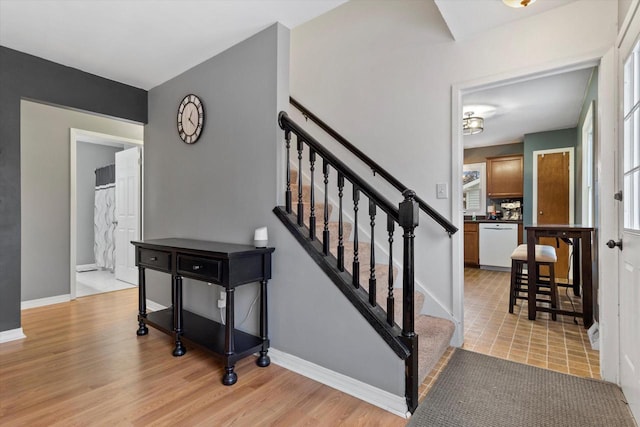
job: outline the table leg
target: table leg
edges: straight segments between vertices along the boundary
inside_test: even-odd
[[[175,336],[175,347],[173,351],[173,356],[179,357],[186,353],[186,349],[181,341],[181,336],[183,332],[183,322],[182,299],[182,276],[177,275],[173,277],[174,298],[173,305],[174,328]]]
[[[527,249],[528,287],[528,320],[536,320],[536,286],[538,278],[537,275],[537,270],[535,260],[535,248],[537,237],[534,230],[527,230]]]
[[[235,384],[237,381],[237,375],[234,371],[234,363],[231,363],[231,356],[235,353],[234,332],[235,327],[234,322],[234,288],[226,288],[227,301],[226,310],[225,345],[225,352],[224,356],[225,362],[225,372],[222,380],[223,384],[229,386]]]
[[[139,336],[148,335],[148,329],[145,322],[147,316],[146,311],[146,296],[145,275],[145,271],[144,267],[139,267],[139,278],[138,282],[139,304],[138,323],[139,327],[136,333]]]
[[[265,367],[270,365],[270,359],[267,353],[269,344],[268,337],[268,324],[267,301],[267,279],[261,281],[261,299],[260,322],[260,331],[262,342],[262,348],[259,353],[261,353],[256,362],[259,367]]]
[[[591,232],[587,231],[582,233],[580,240],[581,244],[582,258],[581,256],[582,272],[582,291],[583,319],[585,328],[589,328],[593,323],[593,306],[592,283],[592,251]]]
[[[573,249],[573,260],[572,264],[573,272],[573,292],[575,296],[580,296],[581,274],[581,256],[580,244],[585,239],[580,239],[574,238],[572,247]]]

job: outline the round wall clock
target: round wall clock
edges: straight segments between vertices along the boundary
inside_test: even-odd
[[[195,143],[199,138],[202,132],[204,124],[204,110],[202,102],[198,96],[191,94],[189,94],[182,100],[179,106],[177,116],[177,127],[178,133],[183,142],[190,144]]]

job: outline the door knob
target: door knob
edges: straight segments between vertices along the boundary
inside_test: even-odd
[[[621,250],[623,249],[623,245],[622,240],[617,241],[617,242],[613,240],[609,240],[606,244],[608,247],[612,249],[616,247],[616,246]]]
[[[539,215],[543,215],[543,211],[541,211],[543,210],[539,211]]]

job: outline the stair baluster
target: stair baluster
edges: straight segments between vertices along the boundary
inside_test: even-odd
[[[405,395],[410,413],[414,412],[418,403],[418,386],[417,382],[418,362],[417,352],[418,348],[418,337],[415,333],[414,324],[414,274],[414,231],[418,224],[419,206],[415,199],[415,192],[406,189],[403,193],[404,201],[399,204],[399,225],[404,229],[403,238],[403,313],[402,336],[404,343],[410,350],[410,355],[405,361]]]
[[[370,254],[370,264],[369,287],[369,301],[372,306],[376,306],[376,281],[377,283],[375,272],[375,227],[376,205],[373,200],[369,199],[369,211],[371,231]]]
[[[343,222],[343,199],[344,179],[344,175],[339,171],[338,176],[339,216],[338,244],[337,251],[337,266],[340,272],[344,272],[344,245]]]
[[[298,162],[298,193],[297,216],[297,221],[299,226],[304,226],[304,217],[303,194],[302,166],[303,141],[298,135],[297,140]]]
[[[354,255],[352,267],[353,286],[358,289],[360,285],[359,281],[360,271],[359,252],[358,229],[358,212],[359,208],[358,206],[359,202],[360,192],[357,186],[353,183],[353,192],[354,226]]]
[[[326,159],[323,159],[323,165],[324,187],[324,213],[323,244],[323,253],[326,257],[330,252],[330,233],[328,227],[329,218],[328,209],[329,204],[328,193],[328,181],[330,168],[329,164]]]
[[[315,203],[315,183],[314,176],[316,156],[316,152],[310,147],[309,157],[310,165],[310,177],[311,181],[310,190],[310,206],[309,229],[309,238],[314,241],[316,237],[316,226]],[[326,211],[326,205],[325,208]]]
[[[394,298],[393,289],[394,285],[393,268],[393,249],[395,221],[393,219],[390,215],[387,215],[387,227],[389,247],[388,279],[387,311],[387,321],[389,325],[393,326],[395,321],[394,316]]]
[[[290,214],[292,213],[292,207],[291,184],[290,156],[290,147],[291,133],[289,130],[285,130],[286,152],[286,180],[285,203],[285,208],[287,213]]]

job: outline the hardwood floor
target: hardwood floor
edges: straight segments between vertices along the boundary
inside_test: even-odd
[[[338,391],[273,364],[266,368],[256,367],[253,356],[237,363],[238,383],[231,387],[222,386],[221,379],[223,370],[221,360],[192,347],[181,359],[171,356],[173,346],[170,338],[150,327],[150,335],[136,337],[137,289],[129,289],[77,299],[71,302],[22,311],[22,325],[27,339],[0,344],[0,424],[8,426],[62,426],[117,425],[152,426],[158,425],[255,426],[404,426],[406,420]]]

